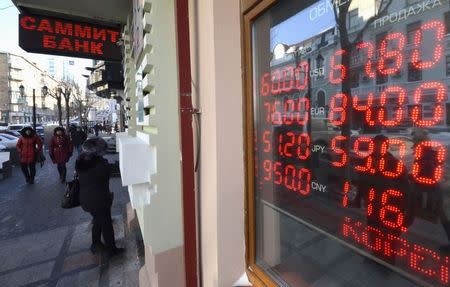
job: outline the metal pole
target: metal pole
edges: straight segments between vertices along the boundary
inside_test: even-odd
[[[176,5],[178,60],[178,73],[180,105],[180,136],[182,160],[181,164],[182,170],[183,211],[184,239],[185,287],[195,287],[199,286],[199,265],[198,240],[197,233],[199,233],[197,226],[197,209],[194,166],[194,147],[193,130],[192,123],[194,110],[192,105],[191,88],[191,66],[189,45],[190,41],[189,30],[189,0],[177,0]]]
[[[33,128],[36,132],[36,104],[35,93],[35,89],[33,89]]]

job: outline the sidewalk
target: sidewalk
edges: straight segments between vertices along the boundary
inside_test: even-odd
[[[21,286],[55,286],[59,287],[122,286],[131,287],[138,286],[138,273],[143,259],[138,257],[141,242],[140,235],[125,230],[124,223],[126,214],[125,207],[129,200],[127,190],[121,186],[120,178],[111,178],[110,190],[116,194],[112,210],[115,232],[118,246],[127,248],[125,255],[109,260],[104,256],[92,255],[89,250],[91,237],[90,228],[91,216],[78,208],[66,211],[59,206],[64,192],[64,185],[59,182],[56,167],[47,161],[43,168],[38,168],[35,185],[25,185],[19,166],[14,168],[12,178],[0,181],[0,259],[0,286],[10,287]],[[73,174],[74,157],[68,165],[68,176]],[[118,155],[108,155],[109,161],[114,161]]]

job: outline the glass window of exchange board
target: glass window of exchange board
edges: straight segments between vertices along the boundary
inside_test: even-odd
[[[279,1],[252,23],[253,70],[254,156],[256,239],[256,262],[274,281],[291,286],[330,286],[331,282],[342,286],[450,286],[450,175],[449,164],[450,128],[447,120],[450,116],[449,79],[447,73],[448,46],[450,37],[447,33],[449,1],[369,1],[355,0],[289,1]]]

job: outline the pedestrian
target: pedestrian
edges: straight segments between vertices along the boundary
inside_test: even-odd
[[[102,249],[106,249],[107,253],[111,256],[117,255],[123,252],[124,248],[117,248],[115,241],[111,215],[111,209],[113,198],[109,188],[109,182],[111,170],[108,161],[102,157],[106,153],[107,143],[101,138],[96,137],[86,140],[82,146],[83,150],[81,154],[78,158],[75,165],[76,172],[78,176],[80,187],[80,204],[83,209],[91,214],[93,218],[91,252],[95,253]],[[105,245],[102,244],[101,239],[102,234]]]
[[[99,124],[95,124],[94,129],[94,133],[97,138],[98,136],[98,135],[102,128]]]
[[[60,181],[65,184],[67,171],[66,168],[66,164],[69,160],[72,155],[73,151],[73,146],[68,136],[67,136],[63,127],[58,127],[54,129],[54,134],[51,140],[49,148],[49,154],[54,164],[57,164],[57,168],[60,176]]]
[[[80,155],[82,150],[82,145],[87,138],[87,136],[85,132],[80,128],[82,127],[77,127],[72,131],[71,136],[72,144],[74,145],[77,151],[78,155]]]
[[[24,127],[21,131],[21,135],[16,145],[16,150],[20,156],[21,168],[26,180],[27,184],[34,184],[34,180],[36,172],[36,156],[42,152],[42,141],[36,133],[33,128],[29,127]]]

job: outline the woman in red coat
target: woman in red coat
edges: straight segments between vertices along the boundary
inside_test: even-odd
[[[35,169],[36,161],[36,155],[42,151],[42,142],[40,138],[31,127],[26,127],[21,130],[21,136],[18,141],[16,147],[17,152],[20,156],[21,168],[24,175],[28,184],[34,184],[34,180],[36,172],[36,167]]]
[[[66,164],[69,160],[72,155],[73,150],[73,146],[71,142],[69,137],[67,136],[63,127],[58,127],[54,129],[54,134],[51,140],[49,148],[49,154],[51,158],[53,163],[58,165],[57,166],[61,181],[63,184],[66,180]]]

